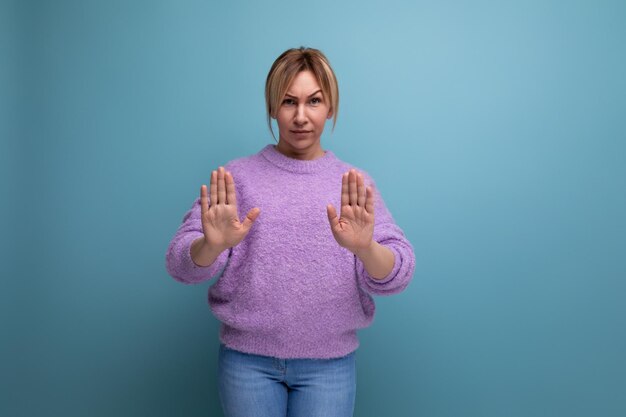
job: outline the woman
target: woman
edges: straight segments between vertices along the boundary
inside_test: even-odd
[[[200,195],[186,214],[167,251],[166,266],[173,278],[188,284],[203,282],[222,274],[209,291],[208,299],[212,312],[221,321],[218,375],[219,396],[226,416],[349,416],[353,414],[356,390],[356,350],[359,345],[356,331],[371,324],[376,309],[372,295],[389,295],[403,291],[411,280],[416,265],[413,248],[393,219],[369,175],[340,160],[329,150],[323,150],[320,142],[326,119],[337,118],[338,90],[335,75],[326,58],[319,50],[301,47],[287,50],[276,59],[267,77],[265,90],[268,122],[272,136],[271,118],[277,121],[280,135],[276,145],[268,144],[256,154],[233,160],[211,172],[210,189],[202,184]]]

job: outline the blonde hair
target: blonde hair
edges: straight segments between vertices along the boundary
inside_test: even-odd
[[[265,88],[265,95],[267,115],[267,122],[271,133],[276,141],[270,119],[275,118],[287,90],[298,73],[308,70],[312,72],[321,88],[324,99],[330,103],[330,109],[333,113],[333,132],[335,126],[338,113],[339,97],[338,84],[334,73],[326,57],[320,50],[302,46],[298,48],[291,48],[282,53],[274,62],[267,76]]]

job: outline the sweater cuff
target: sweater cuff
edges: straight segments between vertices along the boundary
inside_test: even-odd
[[[190,249],[193,241],[203,236],[202,233],[187,233],[178,243],[178,247],[180,259],[176,272],[173,276],[182,282],[192,284],[199,283],[210,279],[217,275],[226,263],[229,254],[229,250],[224,250],[214,261],[211,265],[205,266],[196,265],[191,257]]]

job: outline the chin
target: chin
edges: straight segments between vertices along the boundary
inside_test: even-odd
[[[292,146],[296,148],[304,148],[308,147],[313,146],[317,143],[319,143],[319,140],[309,138],[301,139],[295,138],[293,138],[286,142],[291,146]]]

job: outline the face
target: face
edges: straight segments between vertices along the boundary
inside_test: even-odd
[[[279,130],[279,142],[277,146],[278,150],[284,154],[299,159],[314,159],[324,155],[320,142],[320,138],[324,128],[326,120],[331,118],[330,104],[323,96],[321,88],[311,71],[303,71],[298,73],[287,90],[278,110],[276,118]]]

